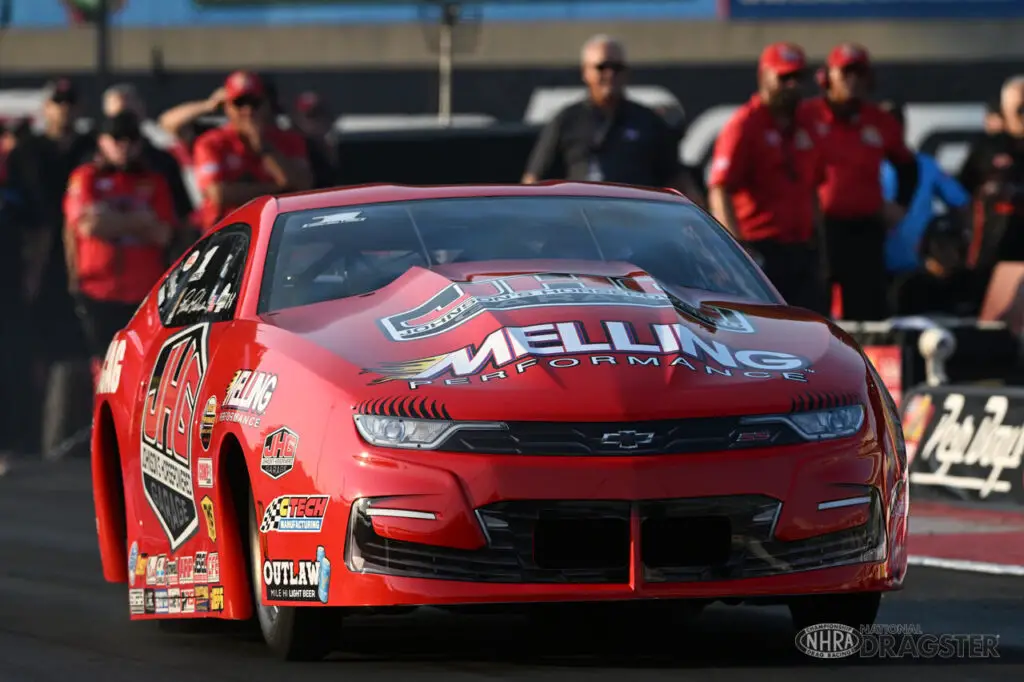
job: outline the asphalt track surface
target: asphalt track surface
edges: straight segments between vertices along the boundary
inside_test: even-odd
[[[0,682],[58,682],[95,680],[103,682],[225,681],[337,679],[423,681],[582,679],[591,681],[718,680],[819,680],[864,682],[868,679],[952,681],[1024,679],[1024,579],[911,567],[907,589],[884,600],[880,623],[918,625],[928,633],[991,633],[1000,635],[998,659],[930,660],[849,659],[825,661],[808,658],[794,649],[785,609],[712,606],[695,625],[646,629],[627,626],[615,632],[565,632],[561,638],[537,639],[526,620],[501,616],[457,616],[424,610],[410,616],[369,618],[349,623],[341,651],[323,664],[294,664],[272,660],[258,642],[240,632],[168,633],[153,623],[130,623],[125,586],[104,584],[100,574],[87,465],[81,462],[16,466],[0,478],[0,628]]]

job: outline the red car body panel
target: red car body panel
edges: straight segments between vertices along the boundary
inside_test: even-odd
[[[109,582],[129,583],[132,619],[208,617],[242,619],[252,616],[251,584],[233,467],[243,462],[259,517],[269,518],[268,506],[294,521],[294,532],[262,532],[259,542],[267,583],[306,585],[300,598],[272,598],[265,584],[263,602],[299,606],[382,606],[564,600],[754,597],[898,589],[906,572],[907,475],[897,423],[881,386],[856,344],[836,326],[806,311],[690,290],[681,293],[697,307],[722,316],[719,327],[688,319],[673,308],[623,305],[555,306],[483,312],[442,333],[397,341],[381,325],[453,285],[503,276],[513,280],[539,272],[632,278],[640,295],[659,286],[629,263],[511,261],[412,269],[376,293],[257,315],[257,304],[269,240],[276,216],[293,211],[412,199],[534,195],[586,195],[687,202],[678,194],[604,185],[553,183],[536,186],[418,187],[370,186],[255,200],[228,217],[222,225],[245,223],[252,228],[233,321],[165,328],[153,293],[111,345],[96,398],[92,456],[97,527],[104,575]],[[581,500],[644,501],[756,494],[784,502],[774,522],[774,539],[790,543],[867,524],[869,511],[865,505],[818,509],[855,486],[877,490],[884,509],[885,560],[756,577],[660,583],[644,579],[638,515],[632,512],[629,579],[615,584],[503,582],[424,578],[353,571],[347,563],[354,502],[367,498],[394,498],[396,505],[434,518],[372,517],[372,530],[382,539],[468,552],[485,548],[489,540],[477,510],[509,500]],[[854,404],[866,406],[864,425],[856,436],[820,442],[659,456],[542,456],[386,449],[367,444],[354,427],[353,414],[443,413],[456,421],[629,422],[791,413],[797,405]],[[518,354],[509,329],[537,325],[556,331],[562,352]],[[333,567],[328,600],[315,599],[316,581],[301,581],[322,547]],[[633,334],[605,356],[596,344],[587,353],[572,353],[569,344],[610,342],[612,328]],[[155,376],[159,358],[181,370],[175,383]],[[168,487],[185,492],[163,499],[155,492]],[[651,332],[672,328],[672,342]]]

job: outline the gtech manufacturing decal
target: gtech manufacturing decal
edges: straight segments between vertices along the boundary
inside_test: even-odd
[[[277,532],[320,532],[329,500],[328,496],[321,495],[309,496],[288,495],[275,498],[267,505],[262,519],[260,533]]]
[[[141,432],[142,479],[145,497],[168,538],[173,553],[195,534],[200,524],[193,487],[192,470],[193,427],[198,398],[208,367],[208,348],[209,326],[201,323],[170,336],[160,349],[154,363],[147,390]]]

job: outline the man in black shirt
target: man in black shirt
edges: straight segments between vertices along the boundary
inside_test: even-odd
[[[954,219],[944,215],[934,218],[928,225],[919,247],[923,265],[922,269],[898,280],[893,286],[891,303],[894,313],[899,316],[937,314],[960,317],[975,316],[979,309],[973,273],[964,267],[966,239],[964,231]]]
[[[35,348],[51,359],[74,357],[85,350],[68,290],[62,233],[63,227],[62,201],[71,171],[96,153],[96,141],[94,135],[77,132],[74,128],[79,101],[77,90],[68,79],[58,79],[48,84],[43,108],[44,132],[26,137],[8,157],[8,190],[19,201],[19,219],[23,220],[26,250],[25,271],[26,296],[30,308],[29,315],[35,329]]]
[[[967,262],[978,274],[978,285],[983,291],[998,261],[1024,261],[1024,75],[1009,79],[1002,87],[1001,97],[1004,131],[983,137],[975,143],[961,171],[960,181],[974,198],[976,217],[973,237]]]
[[[522,181],[528,184],[551,179],[610,182],[656,187],[674,187],[696,201],[701,201],[694,179],[680,163],[678,156],[678,139],[663,118],[650,109],[626,98],[624,91],[627,73],[625,50],[621,44],[607,36],[600,35],[589,39],[582,49],[582,75],[589,91],[588,98],[561,111],[542,131],[531,155]]]
[[[315,92],[308,91],[301,94],[296,100],[294,121],[297,129],[306,139],[310,165],[314,178],[314,188],[329,188],[340,184],[338,161],[338,151],[339,141],[334,127],[335,119],[331,114],[327,106]]]

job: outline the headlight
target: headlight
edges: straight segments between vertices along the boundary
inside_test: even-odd
[[[502,430],[507,427],[502,423],[494,422],[457,422],[446,420],[419,419],[389,416],[363,415],[353,415],[357,430],[364,440],[373,445],[381,447],[415,449],[435,449],[447,440],[454,432],[462,430]]]
[[[862,404],[829,409],[780,415],[749,417],[742,420],[744,424],[784,423],[788,425],[806,440],[813,441],[853,436],[859,431],[864,423],[865,412]]]

